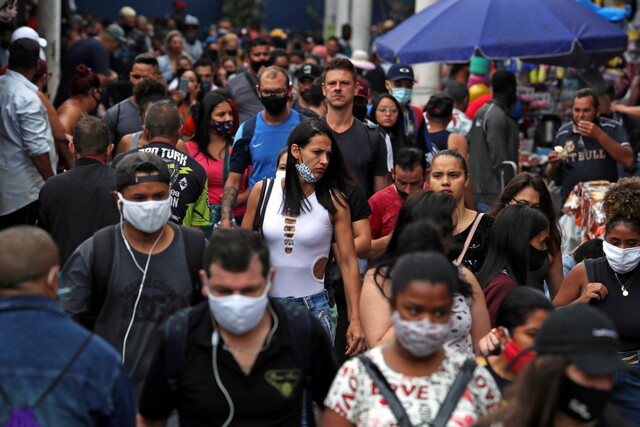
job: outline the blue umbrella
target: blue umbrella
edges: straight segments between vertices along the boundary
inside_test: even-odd
[[[385,60],[407,63],[416,63],[437,61],[454,62],[468,61],[475,53],[492,59],[521,58],[528,62],[577,67],[585,67],[602,63],[625,50],[627,46],[627,35],[620,29],[575,0],[441,0],[404,21],[391,31],[379,38],[376,44],[378,55]]]

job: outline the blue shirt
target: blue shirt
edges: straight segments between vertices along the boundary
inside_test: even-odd
[[[0,383],[11,399],[11,404],[0,396],[0,420],[6,420],[13,409],[12,404],[22,409],[29,408],[52,382],[81,346],[89,332],[66,316],[54,301],[44,296],[36,295],[20,295],[0,299]],[[90,341],[62,378],[34,410],[36,418],[42,426],[135,426],[135,405],[128,375],[117,352],[99,336],[93,336]]]

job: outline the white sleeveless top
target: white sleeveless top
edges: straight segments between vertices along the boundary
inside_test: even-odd
[[[280,180],[276,180],[266,207],[263,229],[264,238],[269,249],[271,265],[275,270],[275,276],[270,294],[275,297],[300,297],[312,295],[321,292],[324,288],[324,278],[315,278],[313,271],[314,266],[320,259],[328,257],[333,233],[333,225],[331,221],[329,212],[318,202],[315,192],[307,198],[311,209],[303,211],[297,218],[283,215],[281,211],[283,200],[283,190]]]

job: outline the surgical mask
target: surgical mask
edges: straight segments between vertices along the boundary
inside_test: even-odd
[[[242,335],[255,328],[263,317],[268,303],[268,293],[271,286],[270,280],[268,280],[264,291],[259,297],[251,297],[236,294],[220,297],[212,296],[206,284],[205,287],[208,297],[209,308],[217,323],[226,330],[235,335]]]
[[[565,414],[578,421],[583,422],[590,422],[597,419],[602,415],[611,395],[611,391],[595,389],[582,386],[574,382],[566,376],[564,376],[559,395],[559,407]]]
[[[353,104],[352,111],[353,116],[354,116],[359,120],[363,122],[364,122],[367,112],[367,108],[366,104],[365,106]]]
[[[392,95],[400,104],[404,105],[408,103],[411,99],[412,93],[412,89],[404,88],[393,88],[392,91]]]
[[[201,88],[203,93],[206,94],[210,92],[212,87],[212,83],[207,81],[203,81],[202,83],[201,81]]]
[[[319,179],[314,176],[311,170],[307,164],[303,162],[295,165],[297,171],[301,178],[305,181],[309,183],[314,183],[318,181]]]
[[[622,249],[603,241],[603,251],[609,265],[616,273],[623,274],[631,271],[636,268],[640,261],[640,246],[636,247]]]
[[[122,215],[127,222],[136,229],[145,233],[153,233],[161,229],[167,222],[171,215],[171,197],[159,201],[153,200],[141,202],[137,202],[126,200],[121,193],[118,193],[119,200],[122,204]]]
[[[230,133],[232,129],[233,124],[233,120],[221,121],[211,120],[211,127],[214,132],[218,134],[223,135]]]
[[[544,262],[548,257],[548,250],[540,250],[536,248],[529,244],[529,271],[537,271],[543,266]]]
[[[512,339],[510,339],[504,346],[502,350],[502,354],[507,364],[507,368],[516,374],[522,371],[527,366],[529,362],[535,358],[535,354],[533,351],[522,349],[523,348]],[[505,333],[509,336],[508,332],[505,328]]]
[[[280,97],[276,96],[260,97],[262,103],[268,113],[273,116],[277,116],[284,112],[286,108],[288,100],[288,98],[286,95]]]
[[[427,318],[416,321],[411,321],[402,319],[397,311],[394,311],[391,318],[395,331],[396,338],[400,345],[416,357],[426,357],[431,355],[438,351],[448,339],[451,328],[450,322],[441,324],[432,322]]]
[[[284,179],[286,175],[286,171],[282,170],[277,170],[275,174],[276,179]]]

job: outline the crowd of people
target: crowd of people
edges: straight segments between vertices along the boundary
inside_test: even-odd
[[[199,21],[176,0],[176,17],[157,24],[152,38],[149,23],[128,6],[120,10],[119,22],[103,25],[93,19],[68,29],[57,96],[49,102],[48,73],[37,32],[22,26],[8,48],[8,67],[0,78],[0,392],[0,421],[59,425],[161,426],[166,425],[325,425],[547,426],[640,425],[639,315],[634,302],[640,298],[640,177],[621,177],[636,162],[632,144],[621,124],[600,116],[598,93],[586,87],[575,94],[572,120],[560,128],[544,174],[511,172],[518,163],[518,122],[509,114],[517,100],[516,75],[502,68],[491,75],[492,94],[469,113],[468,68],[453,66],[440,91],[423,106],[411,105],[414,71],[410,64],[382,64],[372,55],[349,48],[348,33],[323,41],[282,33],[236,32],[225,19],[201,41]],[[604,197],[605,237],[562,253],[563,235],[549,187],[555,184],[565,197],[577,183],[592,180],[614,181]]]

